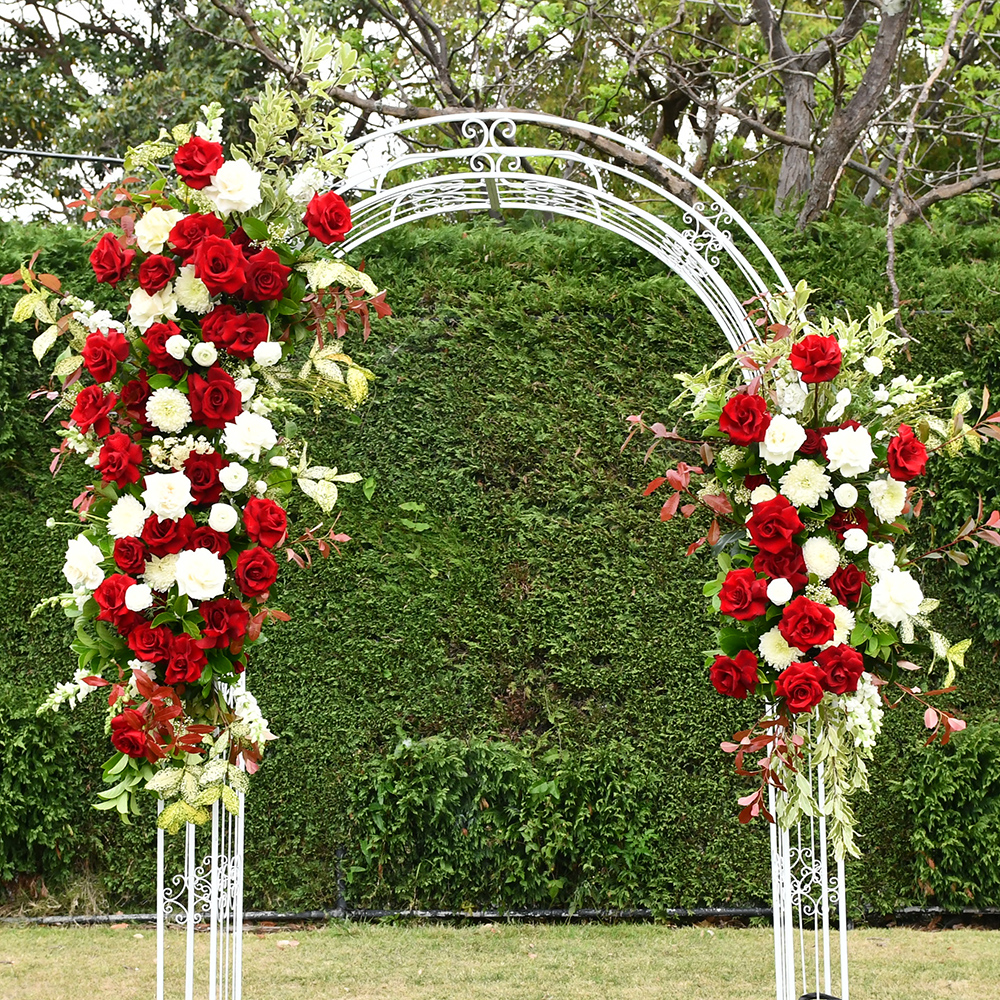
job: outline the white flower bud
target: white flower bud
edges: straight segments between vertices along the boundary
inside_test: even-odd
[[[852,553],[858,553],[863,551],[867,548],[869,541],[866,532],[858,528],[851,528],[845,531],[843,542],[845,551]]]
[[[857,501],[858,497],[858,490],[853,484],[845,483],[839,486],[834,492],[834,497],[838,505],[846,509],[853,508]]]
[[[237,491],[243,488],[246,484],[248,480],[248,473],[247,469],[238,463],[231,463],[219,471],[219,479],[225,489],[232,491]]]
[[[190,346],[190,341],[186,338],[178,334],[168,337],[165,343],[164,347],[167,353],[172,357],[178,360],[182,359]]]
[[[282,348],[280,343],[269,341],[265,341],[256,345],[253,352],[253,356],[256,363],[262,367],[269,367],[274,365],[280,361],[282,356]]]
[[[793,588],[788,580],[784,578],[775,578],[768,585],[766,591],[768,599],[775,605],[782,605],[788,602],[792,596],[793,592]]]
[[[237,523],[239,519],[238,511],[230,505],[221,503],[216,503],[211,506],[209,517],[209,526],[213,529],[220,532],[229,532]]]
[[[215,363],[218,356],[217,348],[210,342],[202,342],[194,346],[192,353],[192,357],[194,361],[200,365],[207,367]]]
[[[125,606],[131,611],[136,612],[140,612],[147,609],[152,606],[153,600],[153,596],[150,587],[144,584],[135,584],[128,587],[125,592],[124,599]]]

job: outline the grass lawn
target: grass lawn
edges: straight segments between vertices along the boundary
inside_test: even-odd
[[[472,927],[333,925],[320,929],[246,934],[244,997],[252,1000],[552,1000],[773,1000],[772,941],[770,930],[636,925],[604,926],[498,924]],[[0,1000],[60,1000],[64,998],[151,1000],[155,993],[155,927],[130,925],[127,929],[96,928],[10,927],[0,928]],[[851,1000],[991,1000],[1000,995],[1000,932],[966,930],[930,932],[907,929],[855,930],[850,935]],[[168,940],[168,969],[183,962],[184,934],[174,932]],[[182,988],[174,983],[167,997],[182,997]],[[207,935],[197,935],[198,949],[207,948]]]

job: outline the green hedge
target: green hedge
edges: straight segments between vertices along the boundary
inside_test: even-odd
[[[292,620],[273,627],[250,669],[251,683],[280,738],[255,781],[248,814],[247,905],[291,909],[335,904],[337,849],[344,848],[350,903],[382,906],[676,906],[766,900],[770,893],[767,829],[739,827],[734,806],[742,788],[717,744],[750,719],[757,706],[722,700],[709,687],[702,667],[713,624],[703,612],[700,581],[711,572],[707,555],[683,556],[696,524],[657,521],[658,504],[637,495],[655,470],[642,464],[642,447],[619,453],[628,413],[664,414],[674,372],[698,366],[726,345],[689,289],[626,241],[581,226],[478,225],[401,229],[366,249],[367,268],[389,291],[396,317],[379,324],[365,349],[352,332],[347,347],[380,375],[374,402],[354,423],[327,413],[308,428],[317,460],[377,477],[371,502],[355,487],[344,492],[341,528],[354,538],[342,554],[303,573],[289,566],[280,604]],[[0,412],[13,419],[0,436],[9,460],[0,524],[4,548],[0,653],[0,789],[18,788],[0,819],[0,830],[29,831],[4,840],[0,879],[41,870],[53,881],[89,865],[123,906],[149,904],[152,823],[122,829],[86,807],[106,746],[97,712],[88,706],[69,718],[34,720],[30,708],[70,669],[64,623],[52,612],[27,621],[33,603],[58,588],[67,529],[45,530],[44,518],[65,508],[81,482],[71,474],[52,481],[46,469],[50,436],[37,422],[44,408],[22,401],[39,380],[26,332],[1,323]],[[911,318],[913,371],[967,370],[973,387],[990,380],[997,393],[998,237],[991,230],[966,228],[937,235],[909,228],[900,235],[904,295],[923,312]],[[923,744],[919,714],[906,707],[888,717],[871,794],[861,804],[866,861],[851,868],[852,904],[886,910],[923,899],[920,851],[911,843],[920,817],[903,791]],[[817,287],[816,306],[861,314],[869,301],[886,300],[880,232],[860,222],[835,220],[802,236],[765,221],[759,228],[790,275]],[[983,558],[961,574],[936,566],[926,586],[955,599],[948,634],[995,637],[995,568]],[[72,247],[73,232],[8,229],[0,246],[0,269],[9,270],[39,242],[48,247],[40,263],[82,288],[86,258]],[[941,531],[964,519],[973,486],[998,505],[995,465],[985,457],[957,462],[938,486],[945,506],[935,517]],[[969,656],[959,700],[974,722],[997,716],[992,648],[980,640]],[[18,740],[51,757],[32,783]],[[977,883],[977,904],[1000,901],[1000,879]],[[309,509],[296,508],[296,523],[308,527]]]

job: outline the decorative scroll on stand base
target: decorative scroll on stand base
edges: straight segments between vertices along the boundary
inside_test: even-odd
[[[178,971],[181,963],[172,957],[184,948],[184,999],[193,1000],[197,981],[198,997],[207,996],[209,1000],[242,1000],[243,859],[244,855],[244,802],[241,794],[239,814],[233,817],[218,801],[213,805],[211,822],[200,828],[188,823],[185,828],[183,872],[166,879],[166,846],[164,830],[157,829],[157,957],[156,1000],[164,1000],[167,961]],[[207,977],[204,971],[204,961],[195,949],[196,931],[206,930],[209,938]],[[184,930],[183,937],[174,930]]]

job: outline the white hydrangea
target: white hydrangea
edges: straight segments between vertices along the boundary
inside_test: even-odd
[[[228,454],[236,456],[245,460],[259,461],[261,453],[277,445],[277,435],[270,421],[265,417],[254,413],[244,412],[239,414],[234,422],[226,424],[223,437],[224,445]]]
[[[127,537],[139,537],[142,532],[148,512],[144,505],[133,496],[125,494],[116,501],[109,511],[107,521],[107,531],[115,539]]]
[[[174,209],[165,210],[159,207],[154,207],[145,212],[135,223],[134,232],[140,249],[145,253],[160,254],[172,228],[185,217],[184,213]]]
[[[169,554],[162,557],[152,557],[145,565],[143,576],[144,580],[152,590],[162,593],[168,591],[175,581],[176,575],[177,554]]]
[[[185,309],[198,315],[202,315],[212,310],[212,298],[207,286],[196,275],[196,267],[192,264],[188,264],[181,267],[174,283],[173,292],[178,305]]]
[[[287,191],[289,198],[298,205],[305,206],[319,190],[325,186],[325,174],[315,166],[309,165],[298,171],[288,186]]]
[[[175,319],[178,304],[169,285],[151,296],[140,288],[135,288],[130,297],[129,321],[143,333],[155,322]]]
[[[93,591],[104,581],[105,573],[101,566],[104,556],[100,548],[82,534],[67,542],[67,549],[62,572],[74,590],[83,589]]]
[[[772,667],[776,669],[784,669],[797,660],[800,655],[799,650],[792,647],[788,644],[776,626],[761,636],[758,646],[759,651],[764,660]]]
[[[226,565],[222,558],[216,553],[204,548],[185,550],[179,554],[175,567],[175,580],[179,593],[199,601],[210,600],[224,592],[226,581]]]
[[[871,444],[871,438],[867,429],[863,427],[854,428],[846,427],[825,435],[829,471],[839,472],[849,479],[862,473],[868,472],[875,457]]]
[[[173,387],[163,387],[153,391],[147,401],[145,410],[148,421],[158,429],[166,433],[176,433],[184,429],[190,421],[192,415],[188,396]]]
[[[873,480],[868,486],[870,502],[875,514],[882,523],[892,523],[902,512],[906,504],[906,484],[890,478]]]
[[[832,485],[831,479],[819,464],[807,458],[794,463],[780,479],[782,494],[795,506],[813,507],[829,495]]]
[[[907,618],[918,614],[923,595],[919,584],[908,571],[895,568],[881,574],[872,587],[870,607],[873,614],[881,620],[893,625],[899,625]]]
[[[802,547],[802,553],[808,572],[815,575],[821,580],[826,580],[836,572],[840,563],[840,556],[836,547],[826,538],[819,536],[815,536],[806,540]]]
[[[773,417],[759,446],[761,458],[769,464],[777,465],[790,461],[806,439],[805,430],[793,419],[779,414]]]
[[[183,517],[189,504],[193,501],[190,481],[181,471],[172,473],[155,473],[145,476],[145,488],[141,496],[148,509],[164,520],[176,520]]]
[[[212,176],[210,185],[203,189],[203,193],[212,203],[218,212],[224,215],[233,212],[246,212],[260,204],[262,200],[260,187],[262,175],[251,166],[248,161],[238,159],[225,161],[216,174]]]
[[[800,379],[790,382],[780,379],[775,382],[775,389],[778,405],[781,413],[790,416],[800,413],[808,398],[808,388]]]

